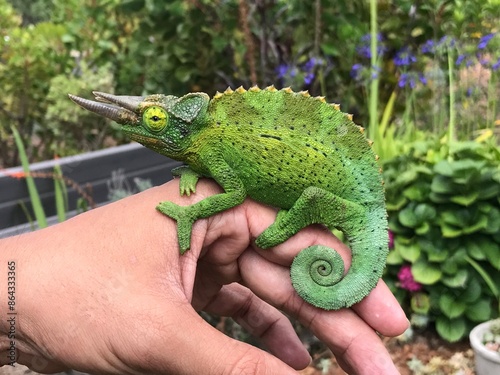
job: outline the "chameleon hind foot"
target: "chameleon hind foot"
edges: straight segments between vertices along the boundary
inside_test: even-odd
[[[172,202],[168,201],[164,201],[157,205],[156,209],[163,214],[173,219],[177,222],[177,228],[178,242],[180,250],[181,255],[185,253],[190,247],[190,242],[193,223],[197,219],[192,215],[192,211],[189,206],[180,206]]]
[[[285,241],[289,238],[297,233],[302,229],[309,225],[317,223],[323,224],[329,227],[335,227],[345,232],[347,228],[346,225],[358,215],[362,214],[362,208],[357,204],[342,198],[326,190],[316,187],[308,187],[303,192],[291,208],[287,211],[283,210],[279,212],[275,220],[256,240],[256,245],[264,249],[275,246]]]

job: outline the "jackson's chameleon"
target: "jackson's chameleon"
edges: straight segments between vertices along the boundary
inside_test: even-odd
[[[189,249],[192,226],[197,219],[207,217],[240,204],[249,196],[257,201],[280,208],[275,221],[255,241],[260,248],[268,248],[283,242],[308,225],[318,223],[341,230],[348,240],[352,253],[352,264],[345,276],[343,261],[336,251],[320,244],[300,251],[291,265],[291,277],[294,288],[304,300],[317,307],[328,310],[348,307],[364,298],[376,285],[383,272],[388,249],[387,222],[382,181],[376,157],[363,133],[363,129],[354,124],[350,115],[341,112],[338,105],[326,103],[323,97],[312,97],[306,92],[294,92],[289,88],[278,90],[272,86],[262,90],[255,86],[247,90],[241,88],[218,93],[211,99],[204,93],[190,93],[181,97],[157,94],[144,97],[130,96],[118,96],[94,91],[97,102],[70,95],[71,99],[82,107],[116,121],[132,139],[155,151],[187,164],[173,171],[174,175],[180,176],[180,194],[193,194],[199,177],[212,177],[225,191],[188,206],[180,206],[168,201],[159,203],[157,210],[177,221],[178,238],[181,254]]]

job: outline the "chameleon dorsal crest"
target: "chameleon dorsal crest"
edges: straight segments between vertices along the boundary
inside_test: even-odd
[[[188,123],[192,123],[194,119],[201,115],[202,110],[207,108],[210,99],[208,95],[204,93],[191,93],[183,96],[179,98],[175,101],[170,109],[170,113],[174,116]]]
[[[326,310],[333,310],[349,307],[365,298],[377,284],[383,272],[388,251],[387,214],[385,206],[383,183],[375,155],[361,128],[352,121],[352,116],[341,112],[338,105],[326,103],[324,97],[313,97],[306,91],[294,92],[289,88],[278,90],[273,85],[261,90],[256,85],[247,90],[242,88],[216,93],[211,100],[206,93],[192,93],[179,97],[158,94],[145,97],[132,97],[98,93],[96,102],[73,96],[69,97],[82,107],[120,123],[124,132],[150,149],[176,160],[184,161],[187,165],[172,171],[173,175],[180,176],[180,194],[194,194],[199,177],[213,178],[224,191],[191,205],[179,206],[169,201],[160,202],[156,209],[176,221],[179,247],[181,254],[189,250],[193,223],[198,219],[208,217],[241,204],[247,196],[257,201],[280,209],[275,221],[256,238],[255,244],[262,249],[271,248],[287,240],[309,224],[320,224],[342,231],[350,246],[352,255],[351,265],[345,274],[343,261],[336,250],[319,244],[303,249],[292,262],[290,275],[292,284],[299,295],[310,304]]]

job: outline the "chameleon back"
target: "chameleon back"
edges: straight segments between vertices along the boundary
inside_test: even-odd
[[[352,202],[383,202],[384,196],[382,182],[375,155],[363,134],[363,129],[353,123],[349,115],[341,112],[338,105],[327,104],[322,97],[314,98],[305,92],[295,93],[289,89],[277,90],[272,87],[264,90],[258,89],[227,91],[214,97],[209,104],[207,122],[200,143],[211,144],[213,149],[222,153],[225,160],[238,173],[246,188],[248,195],[259,201],[285,209],[290,208],[302,192],[309,186],[320,187]]]

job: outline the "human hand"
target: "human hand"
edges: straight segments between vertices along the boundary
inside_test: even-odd
[[[295,292],[289,279],[289,266],[294,256],[305,247],[319,242],[339,250],[349,264],[349,250],[320,226],[307,228],[281,245],[269,250],[256,249],[252,241],[274,220],[275,211],[249,200],[239,206],[194,224],[190,251],[181,257],[178,251],[175,222],[153,210],[156,204],[166,199],[185,206],[220,191],[216,184],[207,180],[200,180],[196,193],[190,197],[180,197],[177,179],[164,185],[86,213],[53,227],[0,241],[2,261],[16,260],[18,279],[17,301],[18,321],[16,340],[20,362],[35,370],[45,372],[71,368],[92,373],[127,374],[148,373],[203,374],[244,373],[269,374],[294,374],[293,369],[305,368],[311,359],[281,310],[297,318],[331,349],[344,369],[352,374],[398,374],[376,332],[390,336],[402,333],[408,323],[396,300],[382,281],[362,302],[350,308],[338,311],[323,311],[308,305]],[[219,315],[231,316],[264,343],[272,355],[226,336],[201,319],[197,312],[202,310]],[[1,335],[0,346],[3,352],[9,346],[5,335]],[[7,332],[4,318],[0,324],[0,332]]]

